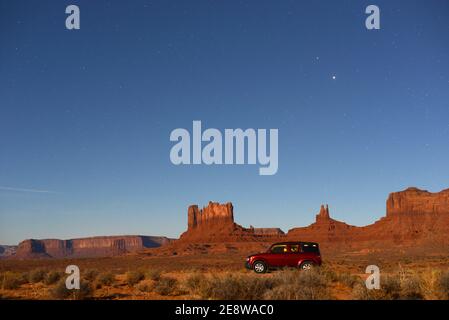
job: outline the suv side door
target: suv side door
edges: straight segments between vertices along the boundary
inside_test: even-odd
[[[301,251],[302,251],[300,245],[298,244],[290,244],[288,247],[288,253],[286,254],[285,265],[291,267],[296,267],[298,266],[298,262],[300,259],[302,254]]]
[[[271,266],[276,267],[280,267],[285,266],[285,261],[288,256],[288,246],[284,244],[279,244],[281,245],[276,245],[271,248],[270,251],[269,257],[267,263]]]

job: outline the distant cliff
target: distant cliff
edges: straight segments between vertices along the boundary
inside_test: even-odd
[[[17,248],[17,246],[4,245],[0,245],[0,258],[4,258],[9,257],[15,255]]]
[[[64,258],[68,257],[72,258],[112,256],[124,254],[130,252],[135,252],[147,248],[154,248],[168,243],[173,240],[165,237],[145,236],[139,236],[127,235],[125,236],[110,236],[83,238],[66,240],[52,239],[44,239],[40,240],[32,239],[24,240],[19,244],[15,258],[23,259],[32,258]]]

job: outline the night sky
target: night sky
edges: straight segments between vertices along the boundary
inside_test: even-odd
[[[356,225],[367,225],[385,215],[385,201],[389,193],[414,186],[436,192],[449,187],[449,1],[432,0],[408,1],[233,1],[139,1],[44,1],[0,0],[0,244],[15,244],[26,238],[68,238],[99,235],[134,234],[177,236],[187,228],[187,207],[191,204],[206,205],[208,201],[233,202],[236,222],[245,226],[290,228],[312,223],[321,203],[329,203],[331,217]],[[257,165],[205,166],[175,166],[170,161],[170,132],[177,127],[192,130],[192,120],[201,120],[204,128],[279,128],[279,170],[275,176],[259,176]],[[367,30],[365,8],[370,4],[379,5],[381,12],[381,30]],[[81,12],[81,30],[67,30],[65,8],[71,4],[79,5]]]

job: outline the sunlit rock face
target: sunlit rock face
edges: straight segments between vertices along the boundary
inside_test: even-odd
[[[139,236],[128,235],[126,236],[113,236],[95,237],[75,239],[66,240],[52,239],[44,239],[40,240],[32,239],[24,240],[19,244],[16,256],[18,258],[44,258],[49,257],[53,258],[76,257],[90,257],[113,256],[137,251],[148,248],[158,247],[171,241],[171,240],[165,237]]]

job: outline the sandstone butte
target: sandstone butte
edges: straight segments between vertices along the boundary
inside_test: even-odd
[[[244,227],[234,222],[234,209],[232,203],[222,204],[211,202],[205,207],[201,209],[195,204],[188,208],[188,227],[178,241],[164,237],[138,236],[123,236],[99,237],[65,240],[52,239],[42,240],[26,240],[20,243],[15,258],[56,257],[89,257],[118,255],[158,247],[205,243],[271,242],[288,240],[315,241],[320,243],[322,247],[329,248],[338,246],[343,247],[347,250],[356,249],[371,249],[391,247],[431,247],[440,248],[449,247],[449,240],[447,236],[449,232],[449,189],[437,193],[433,193],[415,188],[409,188],[403,191],[391,193],[386,201],[386,216],[372,224],[363,227],[353,226],[331,218],[328,206],[322,205],[314,223],[305,227],[292,228],[286,234],[280,228],[264,228]]]
[[[437,193],[433,193],[415,188],[409,188],[403,191],[389,194],[386,204],[386,216],[372,224],[363,227],[353,226],[331,218],[328,206],[322,205],[314,223],[306,227],[291,228],[286,234],[278,228],[245,228],[235,223],[234,218],[233,205],[229,203],[222,205],[210,202],[208,206],[201,210],[195,205],[188,208],[188,230],[181,235],[179,242],[209,243],[214,242],[262,241],[267,242],[291,240],[316,241],[327,247],[344,245],[346,249],[357,248],[382,248],[386,246],[429,246],[444,247],[449,246],[449,240],[446,236],[449,232],[449,189]]]

